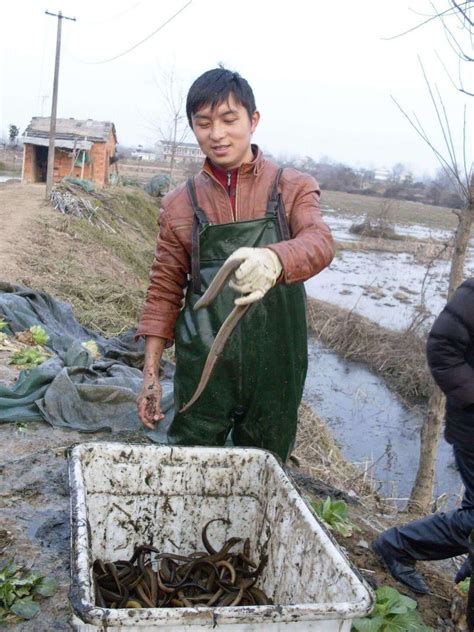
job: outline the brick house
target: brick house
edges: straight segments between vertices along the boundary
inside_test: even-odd
[[[63,177],[68,176],[90,180],[98,187],[106,186],[109,182],[109,177],[112,166],[116,163],[116,150],[117,138],[114,124],[110,122],[95,121],[91,119],[85,120],[70,119],[57,119],[56,124],[54,175],[54,182],[60,181]],[[48,156],[50,117],[33,117],[23,136],[24,143],[22,181],[27,183],[46,182],[46,177]]]

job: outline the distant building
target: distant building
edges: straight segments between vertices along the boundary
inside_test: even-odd
[[[156,154],[150,151],[142,149],[138,149],[134,151],[132,151],[131,156],[133,159],[147,161],[155,161],[157,158]]]
[[[176,143],[175,150],[175,158],[176,162],[187,162],[202,163],[205,157],[198,144],[181,142],[182,143]],[[171,159],[173,147],[173,141],[160,140],[156,146],[156,155],[159,160],[168,161]]]
[[[91,119],[83,120],[69,119],[57,119],[56,124],[54,171],[53,181],[58,183],[64,176],[69,176],[91,180],[96,185],[101,187],[108,185],[111,165],[116,161],[116,149],[117,139],[114,123],[95,121]],[[33,117],[23,136],[24,143],[22,180],[27,183],[46,182],[49,140],[50,117]]]
[[[377,181],[386,181],[390,179],[391,174],[390,170],[384,167],[379,168],[375,169],[374,174],[374,179]]]
[[[413,185],[414,181],[414,177],[412,172],[411,171],[407,171],[402,174],[402,178],[401,179],[403,184],[407,186]]]

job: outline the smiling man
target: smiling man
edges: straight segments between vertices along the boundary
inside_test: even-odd
[[[262,447],[271,450],[285,461],[291,452],[296,434],[297,415],[307,370],[307,338],[303,282],[328,266],[334,254],[332,238],[320,215],[318,186],[312,177],[290,168],[282,169],[264,158],[261,150],[250,142],[260,118],[250,86],[239,74],[222,68],[205,72],[191,86],[187,99],[187,114],[189,123],[206,158],[201,172],[166,196],[162,204],[156,254],[150,274],[150,283],[137,334],[146,337],[143,387],[137,401],[140,420],[149,429],[162,420],[159,366],[164,347],[176,340],[175,410],[179,411],[190,400],[198,382],[208,353],[217,332],[235,304],[251,306],[228,341],[203,394],[186,412],[176,412],[168,434],[170,444],[222,446],[231,432],[234,445]],[[242,261],[229,285],[209,307],[196,312],[192,309],[220,268],[231,256]]]

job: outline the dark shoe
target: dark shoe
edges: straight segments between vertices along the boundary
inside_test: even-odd
[[[466,558],[461,566],[457,572],[455,576],[454,582],[457,584],[461,582],[466,578],[471,576],[472,570],[470,559]]]
[[[372,542],[372,550],[381,558],[388,570],[394,578],[408,587],[414,592],[420,594],[428,594],[429,588],[421,574],[416,571],[415,565],[391,556],[388,552],[384,550],[382,543],[379,538]]]

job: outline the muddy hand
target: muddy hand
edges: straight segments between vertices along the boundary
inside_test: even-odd
[[[137,399],[138,414],[141,421],[146,428],[154,430],[156,423],[164,419],[164,415],[161,411],[161,402],[162,390],[158,378],[151,381],[145,381]]]

